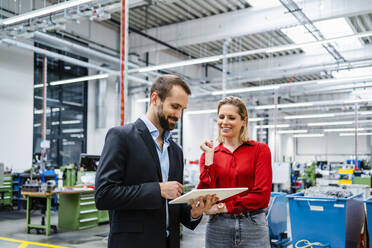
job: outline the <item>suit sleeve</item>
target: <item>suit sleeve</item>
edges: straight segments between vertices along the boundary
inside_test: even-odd
[[[234,214],[239,213],[243,210],[247,210],[249,211],[262,208],[266,208],[269,205],[272,182],[272,177],[271,154],[270,149],[266,144],[261,145],[257,154],[256,155],[255,178],[254,185],[252,189],[248,190],[248,193],[241,193],[245,195],[238,195],[225,202],[228,212]]]
[[[186,227],[192,230],[194,230],[196,227],[200,222],[202,218],[202,217],[198,219],[194,220],[192,220],[191,215],[191,205],[187,204],[182,204],[181,206],[180,217],[181,223]],[[183,157],[181,149],[180,151],[181,159],[180,163],[182,166],[182,172],[181,183],[183,184],[183,161]]]
[[[112,209],[130,210],[131,209],[156,209],[161,208],[161,196],[159,183],[155,182],[144,183],[130,186],[124,184],[123,180],[125,173],[128,154],[127,153],[126,135],[118,128],[111,128],[106,135],[105,143],[100,160],[96,175],[95,188],[95,200],[97,208],[101,210]]]

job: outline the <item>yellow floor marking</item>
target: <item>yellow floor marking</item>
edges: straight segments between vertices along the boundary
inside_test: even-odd
[[[23,243],[19,246],[16,248],[24,248],[29,244],[25,242]]]
[[[26,245],[36,245],[44,247],[57,248],[70,248],[68,247],[60,246],[48,244],[35,242],[29,241],[19,240],[8,238],[0,237],[0,240],[15,242],[22,243],[18,248],[24,248],[28,246]]]

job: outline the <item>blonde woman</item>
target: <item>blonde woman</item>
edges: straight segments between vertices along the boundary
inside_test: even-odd
[[[248,187],[249,190],[220,202],[214,205],[206,212],[209,216],[206,232],[206,248],[227,248],[231,247],[238,248],[263,248],[270,247],[270,241],[267,221],[265,211],[269,203],[272,183],[271,155],[269,147],[265,144],[258,142],[249,139],[248,130],[248,113],[245,105],[240,98],[229,96],[219,102],[217,111],[218,139],[219,145],[214,149],[212,140],[208,140],[202,143],[201,148],[203,151],[200,161],[200,182],[197,188],[223,188]]]

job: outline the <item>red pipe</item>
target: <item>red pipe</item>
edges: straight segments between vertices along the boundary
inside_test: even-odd
[[[120,108],[121,112],[120,111],[121,122],[121,126],[125,125],[124,124],[124,112],[125,108],[124,103],[125,102],[124,95],[124,71],[125,51],[125,5],[125,0],[122,0],[121,25],[121,72],[120,83],[121,93],[120,91],[121,97],[121,104]]]

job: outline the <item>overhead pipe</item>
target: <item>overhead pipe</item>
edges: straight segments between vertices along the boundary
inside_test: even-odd
[[[70,51],[77,51],[85,54],[85,55],[104,60],[115,65],[120,65],[120,58],[108,55],[80,45],[76,44],[72,42],[68,41],[37,31],[33,35],[36,40],[40,42],[45,41],[49,43],[50,46],[50,42],[66,48],[70,49]],[[128,66],[130,67],[137,68],[141,67],[136,64],[132,62],[128,61]],[[153,72],[148,72],[148,74],[150,74],[155,77],[159,76],[159,73]]]
[[[32,46],[21,42],[9,39],[2,39],[1,41],[0,39],[0,44],[5,44],[15,46],[24,49],[32,51],[36,53],[45,55],[46,56],[55,58],[66,62],[86,68],[93,69],[99,71],[105,72],[115,76],[120,76],[120,71],[116,71],[106,68],[89,63],[63,55]],[[135,82],[143,83],[151,86],[151,82],[147,81],[147,80],[132,76],[128,76],[128,79]]]

